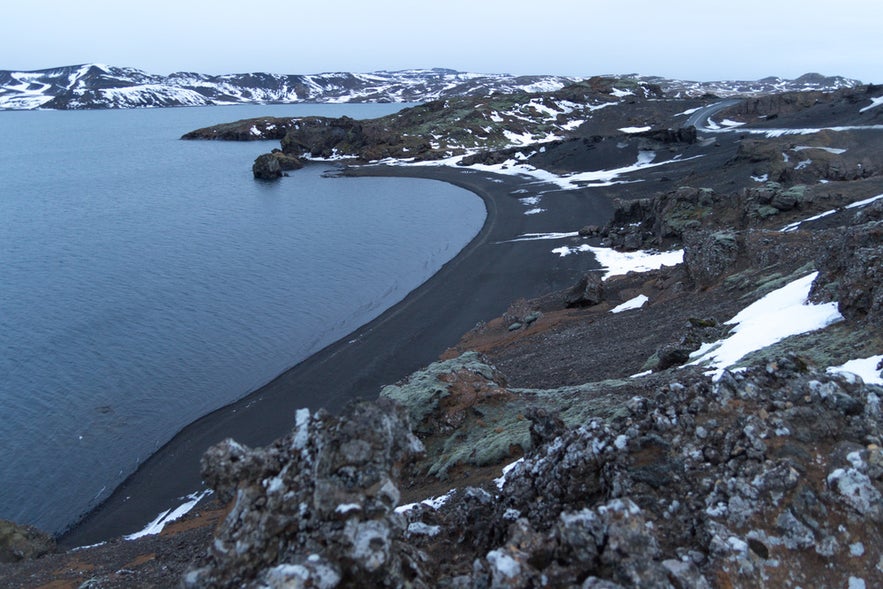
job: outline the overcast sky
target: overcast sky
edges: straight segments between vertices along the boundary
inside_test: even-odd
[[[771,75],[793,78],[808,72],[847,76],[867,82],[883,83],[883,7],[878,0],[742,0],[727,3],[713,0],[422,0],[338,0],[249,2],[245,0],[149,0],[135,3],[122,0],[12,2],[3,7],[3,33],[0,37],[0,69],[29,70],[93,62],[134,67],[159,75],[183,70],[213,74],[261,71],[280,73],[358,72],[437,67],[488,73],[589,75],[639,73],[695,80],[756,79]]]

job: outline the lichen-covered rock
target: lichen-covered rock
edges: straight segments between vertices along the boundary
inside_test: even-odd
[[[228,441],[206,454],[206,476],[221,493],[235,490],[236,500],[208,555],[187,575],[189,586],[298,587],[465,587],[476,589],[532,586],[702,588],[714,586],[846,586],[856,570],[869,587],[883,583],[883,527],[883,432],[879,404],[883,390],[855,380],[815,370],[796,356],[787,356],[712,380],[696,368],[683,368],[650,395],[622,399],[622,410],[606,418],[590,418],[572,428],[545,406],[525,411],[533,450],[506,470],[495,486],[457,488],[443,497],[396,509],[398,465],[415,457],[420,447],[407,429],[407,410],[388,400],[356,406],[339,419],[300,410],[293,433],[265,450],[252,450]],[[429,393],[417,414],[438,417],[449,397]],[[475,356],[457,362],[494,376]],[[695,320],[696,327],[713,327],[714,321]]]
[[[206,556],[185,577],[185,585],[192,587],[285,587],[428,586],[420,567],[421,555],[403,541],[404,521],[394,511],[400,496],[396,481],[401,465],[422,453],[423,447],[410,431],[406,410],[389,401],[353,404],[340,419],[321,412],[298,411],[294,431],[268,448],[254,451],[229,440],[213,448],[204,459],[204,475],[222,496],[235,495],[235,501]]]
[[[39,557],[54,550],[56,545],[53,537],[30,526],[19,525],[5,520],[0,520],[0,562],[15,562]]]
[[[544,411],[528,412],[540,431],[561,432],[559,436],[537,435],[538,447],[506,472],[495,498],[476,490],[455,493],[439,508],[407,512],[408,521],[432,523],[438,530],[432,540],[418,540],[419,547],[431,553],[433,544],[448,542],[463,547],[469,567],[438,561],[440,586],[466,587],[582,586],[587,587],[674,587],[753,586],[774,581],[779,586],[847,586],[850,569],[824,566],[826,562],[851,563],[861,545],[861,563],[856,563],[869,586],[883,582],[883,573],[876,565],[883,556],[883,531],[878,524],[883,477],[883,459],[880,455],[881,425],[877,404],[881,390],[812,370],[796,357],[785,357],[738,374],[727,373],[715,384],[689,368],[651,398],[634,398],[625,402],[626,413],[607,421],[593,419],[574,429],[560,430]]]
[[[707,287],[717,282],[730,270],[734,267],[738,259],[742,245],[737,233],[730,231],[706,232],[697,231],[684,234],[684,261],[690,276],[699,287]]]

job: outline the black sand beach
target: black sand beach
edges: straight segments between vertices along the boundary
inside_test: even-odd
[[[602,189],[559,191],[555,186],[515,177],[447,167],[362,167],[349,171],[353,174],[428,178],[448,182],[477,193],[485,202],[488,216],[479,234],[439,272],[380,317],[305,360],[251,394],[192,423],[140,466],[111,496],[59,539],[64,547],[87,545],[138,531],[161,512],[183,503],[182,497],[201,488],[199,461],[206,448],[228,437],[250,446],[265,445],[292,428],[295,411],[304,407],[338,412],[351,399],[376,397],[383,385],[398,381],[431,362],[479,322],[501,315],[515,299],[534,297],[572,285],[595,262],[591,256],[557,256],[550,251],[564,244],[560,241],[506,242],[524,233],[571,232],[589,224],[603,224],[613,210]],[[527,208],[519,199],[543,192],[542,214],[524,215]]]

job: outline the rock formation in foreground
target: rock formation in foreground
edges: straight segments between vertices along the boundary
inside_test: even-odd
[[[825,586],[878,586],[883,580],[883,455],[881,448],[881,388],[865,385],[861,380],[817,372],[792,355],[736,373],[727,372],[715,383],[695,369],[683,369],[647,395],[622,398],[622,409],[608,419],[593,418],[572,429],[553,413],[540,408],[527,412],[535,448],[493,486],[457,488],[442,498],[398,507],[400,466],[418,457],[423,447],[410,431],[406,411],[389,400],[354,405],[340,418],[300,412],[294,432],[270,447],[253,451],[228,440],[206,453],[205,474],[219,493],[236,498],[206,557],[185,576],[187,587],[600,587]]]

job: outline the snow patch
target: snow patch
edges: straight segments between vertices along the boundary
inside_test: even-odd
[[[142,530],[123,537],[127,540],[135,540],[145,536],[158,534],[162,531],[166,524],[181,518],[194,508],[203,498],[213,492],[209,489],[187,495],[186,497],[187,501],[173,510],[169,509],[161,513]]]
[[[883,96],[878,97],[871,99],[871,104],[860,109],[859,112],[862,113],[877,107],[883,104]]]
[[[802,223],[817,220],[833,214],[837,212],[837,209],[832,209],[800,221],[789,224],[780,229],[781,232],[787,232],[796,230]],[[849,204],[843,208],[850,209],[863,207],[880,199],[883,199],[883,194],[882,194]]]
[[[418,503],[412,503],[399,506],[395,508],[395,512],[401,514],[411,510],[421,504],[429,507],[435,510],[437,510],[443,506],[453,495],[456,491],[453,489],[444,495],[443,495],[422,500]]]
[[[640,272],[658,269],[663,266],[673,266],[683,262],[683,250],[675,250],[664,252],[647,251],[621,252],[609,248],[595,247],[586,244],[575,247],[562,246],[551,251],[563,257],[577,252],[591,252],[597,260],[606,270],[603,276],[604,281],[613,276],[623,275],[633,271]]]
[[[744,309],[725,324],[735,325],[727,339],[705,345],[691,354],[692,361],[686,365],[708,364],[716,382],[726,368],[731,366],[750,353],[773,344],[787,337],[820,329],[843,319],[835,302],[816,305],[808,303],[809,291],[818,272],[814,272],[770,293]]]
[[[812,149],[825,151],[832,154],[839,155],[844,153],[848,150],[840,148],[825,147],[809,146],[797,146],[791,149],[794,151],[799,151],[810,150]]]
[[[641,127],[629,127],[619,128],[618,131],[629,134],[646,132],[651,130],[651,126],[643,126]]]
[[[524,461],[524,458],[520,458],[514,462],[509,464],[504,467],[501,472],[501,476],[493,480],[499,490],[502,490],[506,480],[507,474],[513,470],[516,466]]]
[[[641,308],[649,299],[646,295],[641,294],[619,305],[611,310],[611,313],[620,313],[628,310],[637,309]]]
[[[857,375],[867,384],[871,384],[883,386],[883,372],[876,367],[883,361],[883,354],[865,358],[853,359],[839,366],[827,367],[826,372],[830,374],[836,374]]]

